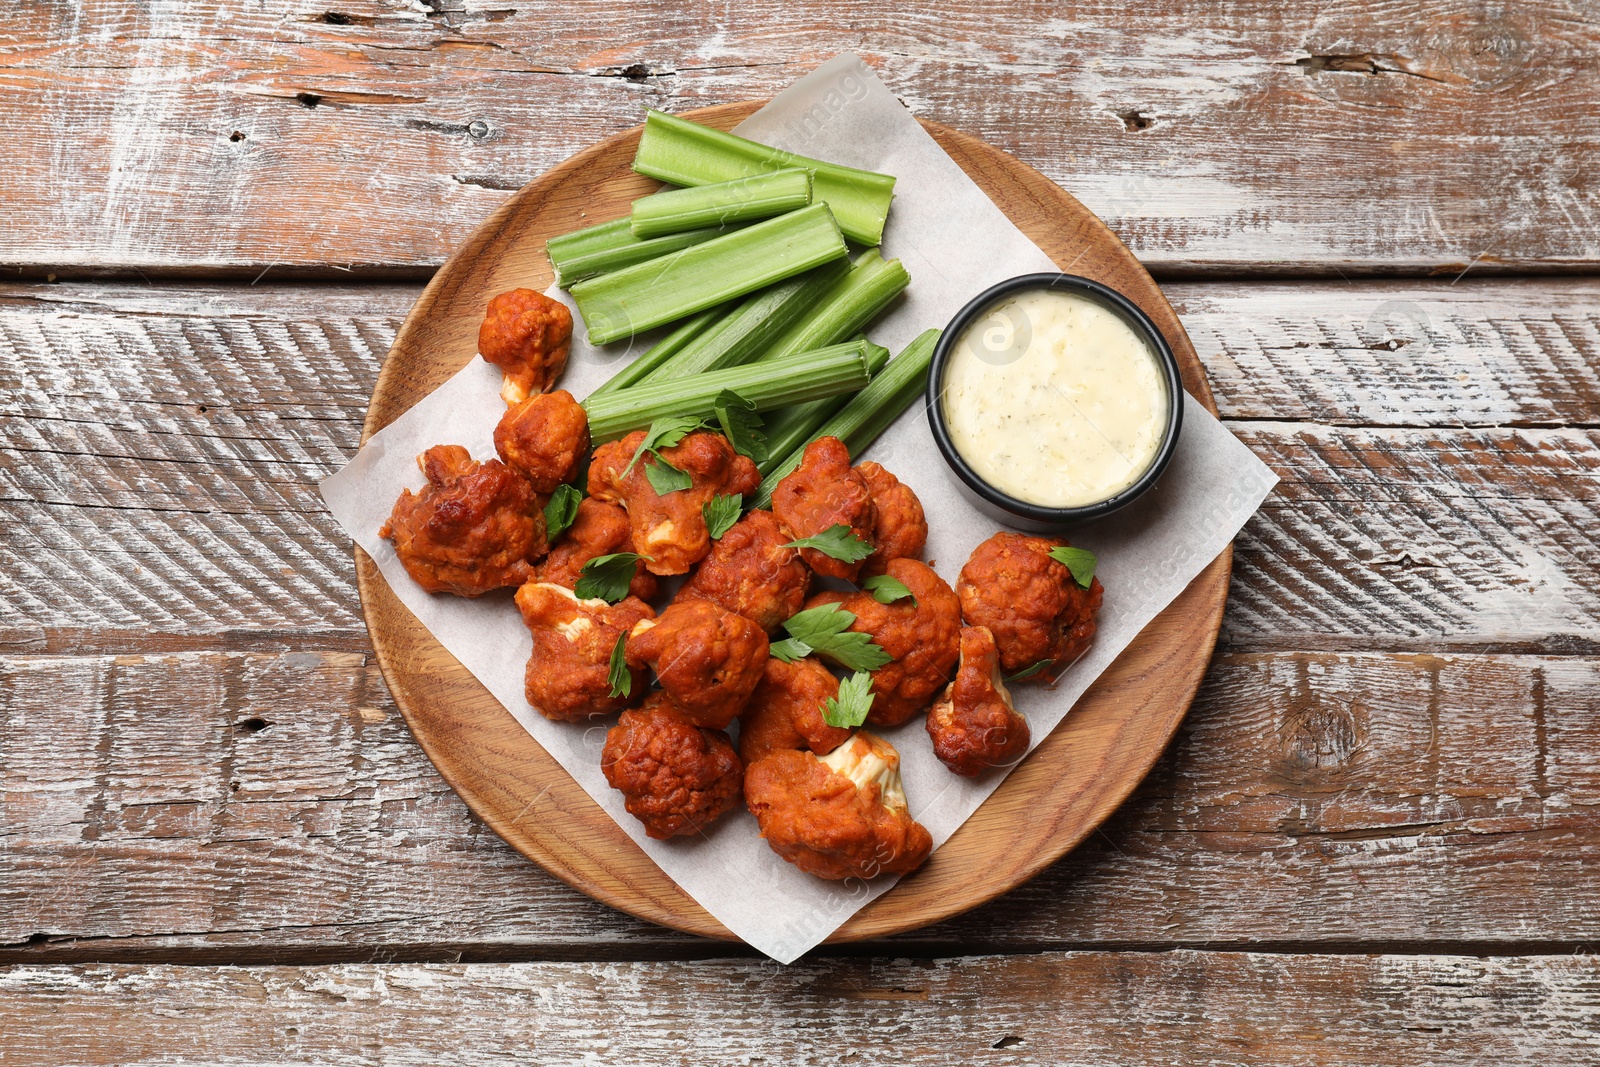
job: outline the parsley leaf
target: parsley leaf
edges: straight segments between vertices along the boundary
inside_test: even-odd
[[[784,627],[794,640],[794,651],[801,647],[819,654],[848,669],[859,671],[874,670],[892,662],[893,658],[867,634],[848,631],[856,617],[836,602],[801,611],[785,622]],[[789,645],[787,640],[778,644]]]
[[[637,560],[650,558],[631,552],[622,552],[592,558],[582,566],[574,591],[579,599],[602,599],[614,604],[627,597],[630,583],[635,573]]]
[[[625,477],[647,452],[658,454],[658,449],[676,446],[686,435],[705,426],[705,420],[699,417],[685,416],[669,416],[653,420],[627,466],[621,474]]]
[[[706,502],[702,507],[702,513],[707,525],[710,537],[714,540],[719,540],[738,520],[742,511],[742,496],[735,494],[721,494]]]
[[[672,492],[689,488],[693,485],[692,477],[687,473],[674,467],[656,455],[652,460],[647,462],[644,469],[647,479],[659,497]]]
[[[717,420],[736,452],[746,456],[758,464],[766,462],[770,455],[766,435],[760,431],[763,421],[756,411],[755,403],[732,390],[724,389],[713,402],[713,409]]]
[[[810,646],[794,638],[790,638],[772,643],[768,647],[770,655],[786,663],[791,663],[803,658],[813,651]]]
[[[1068,567],[1075,581],[1083,588],[1089,588],[1094,576],[1097,560],[1095,554],[1085,549],[1069,547],[1058,547],[1050,550],[1050,557]]]
[[[547,542],[553,542],[572,525],[575,520],[583,494],[572,485],[562,484],[557,487],[543,510],[547,531]]]
[[[839,522],[819,534],[794,540],[783,547],[812,548],[832,558],[848,563],[855,563],[863,560],[874,552],[874,546],[856,536],[849,526]]]
[[[897,579],[887,574],[882,574],[867,579],[861,583],[861,588],[870,593],[879,603],[890,604],[900,600],[910,598],[912,606],[916,606],[917,602],[910,589]]]
[[[865,672],[858,671],[839,684],[837,696],[828,698],[824,703],[822,711],[824,721],[830,726],[841,728],[856,728],[865,721],[874,701],[874,694],[870,691],[871,675]]]
[[[625,660],[624,649],[630,632],[624,630],[619,636],[610,655],[608,675],[608,682],[610,686],[610,696],[614,698],[621,697],[625,698],[631,695],[632,677]]]
[[[1029,678],[1041,672],[1051,665],[1053,661],[1049,659],[1042,659],[1029,666],[1005,678],[1006,682],[1014,682]]]

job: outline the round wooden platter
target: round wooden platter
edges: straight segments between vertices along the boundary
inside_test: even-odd
[[[857,913],[830,937],[833,942],[880,937],[925,926],[987,901],[1031,878],[1080,842],[1127,797],[1161,754],[1190,705],[1215,645],[1230,579],[1231,549],[1214,560],[1102,675],[1067,717],[921,869]],[[670,879],[397,600],[371,559],[357,548],[358,581],[369,630],[386,680],[412,731],[445,780],[490,827],[528,858],[592,897],[643,919],[712,938],[733,936]],[[477,328],[490,297],[512,287],[548,288],[554,278],[543,251],[545,238],[624,215],[631,200],[659,186],[629,170],[640,134],[636,127],[580,153],[520,190],[479,227],[433,278],[403,325],[376,384],[364,430],[366,437],[391,422],[475,357]],[[923,126],[1005,213],[1063,269],[1099,280],[1127,294],[1159,325],[1177,355],[1188,393],[1215,412],[1203,370],[1180,322],[1156,284],[1122,243],[1078,201],[1032,168],[975,138],[926,121]],[[697,121],[728,129],[761,106],[755,100],[688,112]]]

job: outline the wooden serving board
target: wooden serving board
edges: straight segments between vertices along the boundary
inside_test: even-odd
[[[1126,798],[1164,750],[1194,697],[1216,642],[1231,572],[1231,548],[1213,561],[1101,676],[1066,718],[920,870],[857,913],[828,939],[837,942],[884,936],[924,926],[979,905],[1027,880],[1079,843]],[[490,827],[523,854],[581,891],[635,916],[696,934],[729,939],[734,936],[674,883],[397,600],[370,557],[356,548],[358,582],[368,626],[385,679],[414,734],[445,780]],[[625,214],[630,201],[660,186],[629,170],[641,129],[635,127],[578,154],[520,190],[483,223],[434,276],[401,328],[373,393],[362,440],[391,422],[475,357],[477,330],[489,298],[512,286],[546,289],[554,279],[543,250],[545,238]],[[1161,329],[1179,360],[1187,392],[1216,412],[1203,370],[1178,318],[1153,280],[1116,236],[1074,198],[1029,166],[977,139],[928,121],[923,126],[1007,215],[1063,269],[1101,281],[1127,294]],[[762,105],[750,101],[685,112],[699,122],[729,129]]]

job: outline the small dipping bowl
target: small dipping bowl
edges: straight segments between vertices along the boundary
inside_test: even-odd
[[[981,510],[1008,525],[1040,533],[1061,530],[1107,516],[1133,502],[1158,482],[1174,451],[1181,426],[1183,393],[1178,364],[1167,342],[1152,321],[1126,297],[1112,288],[1084,277],[1058,273],[1037,273],[1013,277],[990,287],[963,307],[945,328],[934,350],[929,375],[927,409],[933,437],[964,494]],[[1061,506],[1031,502],[996,487],[963,455],[952,436],[945,404],[947,373],[959,347],[965,342],[969,327],[1012,298],[1037,290],[1072,293],[1115,315],[1148,348],[1156,367],[1154,388],[1160,390],[1165,415],[1158,413],[1159,437],[1147,466],[1131,480],[1109,490],[1104,497]],[[997,345],[974,350],[974,356],[999,370],[1025,357],[1032,338],[1031,323],[1011,322]],[[1031,449],[1034,430],[1024,420],[1006,432],[1019,435],[1019,449]],[[1073,402],[1063,392],[1059,409],[1066,413]]]

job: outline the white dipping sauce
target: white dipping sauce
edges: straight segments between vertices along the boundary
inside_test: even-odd
[[[1160,447],[1170,402],[1157,357],[1145,340],[1112,311],[1088,296],[1069,290],[1036,289],[1005,297],[968,325],[945,364],[943,405],[947,428],[958,452],[984,481],[1018,500],[1050,507],[1082,506],[1105,500],[1135,482],[1152,463]]]

